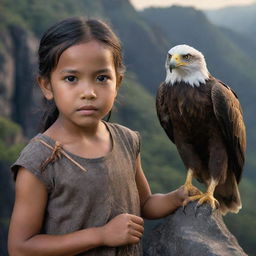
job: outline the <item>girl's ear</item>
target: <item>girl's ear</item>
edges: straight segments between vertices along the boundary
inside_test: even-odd
[[[120,75],[118,81],[118,88],[119,88],[123,80],[123,75]]]
[[[117,79],[116,90],[116,96],[117,96],[119,88],[120,88],[123,78],[123,75],[119,75]]]
[[[43,94],[47,100],[52,100],[53,98],[53,93],[51,84],[49,80],[50,79],[48,79],[38,76],[37,80],[41,90]]]

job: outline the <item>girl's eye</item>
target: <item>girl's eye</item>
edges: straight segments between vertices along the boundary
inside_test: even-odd
[[[66,76],[64,80],[70,83],[74,83],[77,82],[77,78],[74,76],[67,76],[67,78]]]
[[[101,82],[105,82],[110,78],[108,76],[104,75],[101,75],[97,76],[97,81]]]

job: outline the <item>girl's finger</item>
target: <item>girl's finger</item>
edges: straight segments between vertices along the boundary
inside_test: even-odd
[[[131,220],[135,223],[142,225],[144,225],[144,221],[143,218],[140,217],[135,215],[131,215]]]
[[[143,234],[144,233],[134,230],[130,230],[130,232],[129,233],[133,236],[138,238],[142,238]]]
[[[131,228],[131,229],[139,232],[142,233],[144,232],[144,227],[141,225],[134,223],[132,223]]]

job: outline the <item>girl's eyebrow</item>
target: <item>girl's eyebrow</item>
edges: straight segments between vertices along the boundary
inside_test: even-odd
[[[60,73],[69,73],[74,74],[81,73],[77,70],[71,69],[63,69],[65,70],[61,70]],[[97,70],[94,72],[95,74],[104,73],[106,72],[107,73],[112,71],[108,68],[103,68],[105,69],[101,69]]]
[[[79,73],[79,71],[70,69],[63,69],[65,70],[61,70],[60,73],[68,73],[75,74]]]
[[[108,68],[104,68],[104,69],[97,70],[94,72],[95,74],[102,73],[107,73],[112,71]]]

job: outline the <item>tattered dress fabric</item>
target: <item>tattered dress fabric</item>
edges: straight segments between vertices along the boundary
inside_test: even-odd
[[[18,167],[22,166],[31,172],[44,183],[48,191],[48,203],[46,209],[45,216],[41,233],[52,234],[65,234],[92,227],[99,227],[104,225],[116,216],[123,213],[128,213],[140,216],[140,205],[138,192],[135,180],[135,164],[140,148],[140,141],[138,133],[119,125],[104,122],[111,135],[112,141],[112,150],[106,156],[93,159],[89,159],[81,157],[65,150],[65,147],[44,134],[39,134],[24,148],[16,162],[12,166],[15,179],[17,173]],[[104,255],[108,256],[121,255],[142,255],[140,244],[114,247],[99,247],[80,254],[78,255]]]

